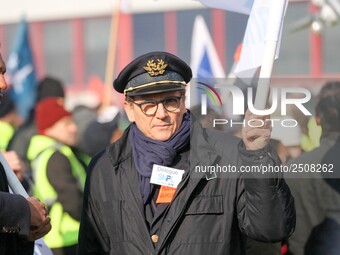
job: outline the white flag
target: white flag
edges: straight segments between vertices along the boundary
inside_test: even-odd
[[[237,76],[246,78],[250,78],[262,64],[265,50],[265,42],[269,40],[279,42],[276,51],[275,58],[278,58],[280,45],[282,26],[283,21],[288,2],[287,0],[228,0],[199,0],[204,4],[211,7],[247,14],[250,12],[242,47],[240,59],[234,71]],[[246,11],[248,7],[248,12]]]
[[[283,18],[286,10],[288,1],[286,0],[255,0],[247,25],[242,48],[240,59],[234,72],[237,76],[242,76],[242,72],[252,70],[256,71],[256,69],[262,65],[264,54],[266,41],[274,41],[278,42],[275,55],[275,60],[279,55],[280,43],[281,39]]]

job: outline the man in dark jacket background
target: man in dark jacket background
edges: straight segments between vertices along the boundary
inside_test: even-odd
[[[227,173],[217,173],[203,170],[212,167],[234,166],[239,170],[244,166],[278,165],[279,160],[276,154],[268,144],[270,133],[269,124],[259,128],[245,126],[242,131],[242,141],[235,137],[221,132],[203,129],[200,125],[185,107],[185,89],[192,76],[191,68],[178,57],[166,52],[152,52],[137,58],[124,68],[114,82],[114,87],[117,91],[126,95],[124,107],[131,124],[120,139],[94,158],[90,165],[86,183],[79,239],[79,255],[96,254],[172,254],[245,254],[245,236],[265,242],[277,242],[291,234],[295,224],[295,216],[294,203],[288,187],[280,174],[268,174],[265,179],[249,173],[245,177],[240,171]],[[247,111],[246,120],[253,119],[264,121],[269,116],[256,116]]]
[[[315,118],[316,122],[322,129],[322,134],[320,142],[320,146],[288,162],[291,165],[311,167],[309,172],[304,172],[302,178],[297,178],[293,175],[287,181],[295,198],[297,217],[296,229],[294,233],[288,240],[290,254],[296,255],[311,254],[324,254],[331,255],[340,253],[339,248],[339,239],[336,237],[340,235],[340,164],[339,160],[340,138],[340,81],[329,81],[321,89],[317,97],[315,108]],[[323,169],[316,169],[321,165]],[[313,172],[312,167],[316,168]]]
[[[47,214],[47,211],[44,204],[37,199],[32,197],[26,199],[19,195],[11,194],[9,193],[7,178],[2,164],[0,164],[0,255],[28,255],[33,254],[34,245],[34,241],[40,238],[50,231],[51,228],[50,219]],[[0,53],[0,103],[3,96],[1,92],[7,89],[7,85],[3,75],[7,69]]]

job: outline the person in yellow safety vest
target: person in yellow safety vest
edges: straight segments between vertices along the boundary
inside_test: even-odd
[[[0,126],[1,138],[2,138],[0,142],[0,148],[1,150],[5,150],[6,149],[9,142],[14,133],[14,127],[12,126],[8,123],[7,122],[1,121],[1,116],[0,119]]]
[[[24,181],[24,176],[26,169],[24,163],[16,151],[12,150],[8,150],[8,145],[13,137],[15,130],[22,122],[22,118],[18,115],[13,101],[10,96],[10,90],[3,93],[4,95],[1,102],[0,113],[0,132],[1,136],[0,143],[0,149],[9,165],[16,175],[20,181]]]
[[[12,112],[15,111],[15,107],[13,102],[10,98],[10,95],[6,95],[3,100],[1,104],[2,108],[0,110],[0,130],[1,134],[0,147],[1,150],[6,150],[7,146],[13,135],[15,130],[13,126],[10,122],[9,118],[13,116]]]
[[[32,137],[28,150],[28,157],[31,162],[33,174],[34,184],[33,191],[35,196],[48,205],[50,214],[52,229],[50,233],[44,237],[45,242],[52,250],[55,255],[72,255],[76,253],[83,192],[86,175],[85,167],[77,158],[70,147],[76,144],[77,140],[76,135],[77,127],[70,113],[63,106],[62,102],[57,98],[47,98],[36,104],[36,121],[38,134]]]
[[[0,114],[0,131],[1,135],[0,146],[0,150],[7,150],[7,147],[9,143],[12,138],[15,131],[15,128],[21,124],[22,120],[22,118],[17,114],[14,102],[13,101],[10,96],[10,92],[5,92],[4,95],[3,99],[1,103]]]

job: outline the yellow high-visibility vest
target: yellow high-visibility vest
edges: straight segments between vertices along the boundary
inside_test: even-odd
[[[77,244],[80,222],[74,219],[66,212],[65,212],[61,203],[57,201],[57,193],[49,181],[47,175],[47,165],[50,158],[57,150],[69,159],[72,169],[72,174],[78,182],[78,186],[82,191],[84,189],[86,174],[84,167],[78,160],[69,146],[59,143],[53,139],[46,136],[38,135],[32,136],[32,139],[28,151],[28,157],[31,161],[34,181],[33,194],[50,208],[49,213],[51,220],[52,230],[43,239],[50,248],[56,248],[65,247]]]
[[[11,140],[13,136],[15,131],[12,125],[9,124],[5,122],[1,121],[0,122],[0,131],[1,135],[0,144],[0,150],[6,150],[10,141]]]

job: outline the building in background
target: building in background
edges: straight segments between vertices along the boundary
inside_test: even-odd
[[[63,79],[69,91],[82,91],[88,89],[94,79],[105,81],[105,76],[109,41],[110,37],[111,17],[114,7],[113,0],[94,1],[90,0],[62,0],[58,1],[44,0],[33,0],[28,2],[23,0],[13,0],[5,3],[6,8],[0,9],[0,40],[3,57],[7,59],[13,43],[18,23],[24,14],[29,23],[30,36],[37,76],[42,77],[48,74]],[[177,54],[189,63],[192,32],[194,19],[198,15],[202,15],[207,23],[225,71],[229,72],[233,64],[233,57],[237,46],[242,40],[247,20],[247,16],[241,14],[206,8],[200,5],[199,1],[187,0],[156,0],[131,1],[123,0],[124,8],[130,9],[127,5],[131,3],[130,13],[120,13],[117,34],[116,55],[113,73],[116,74],[133,58],[148,51],[159,50],[165,50]],[[333,78],[340,78],[340,65],[337,64],[340,54],[337,48],[340,41],[340,26],[324,26],[320,33],[314,33],[307,28],[294,32],[290,32],[291,25],[302,17],[307,17],[318,9],[309,1],[305,0],[291,0],[287,11],[281,45],[280,59],[275,63],[273,76],[319,78],[321,85],[324,79]]]

